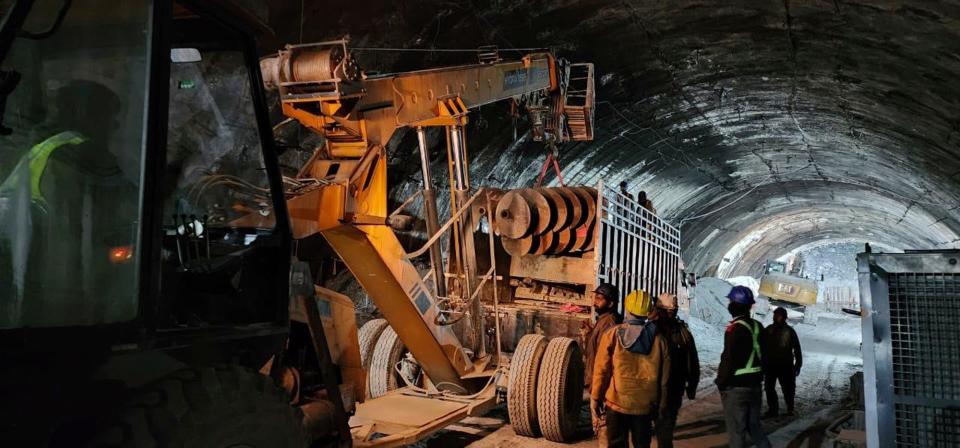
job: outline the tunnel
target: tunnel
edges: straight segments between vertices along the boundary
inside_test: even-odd
[[[960,32],[952,22],[958,11],[951,2],[785,2],[687,2],[605,1],[550,2],[384,3],[371,8],[353,8],[348,4],[307,6],[299,32],[303,41],[348,33],[357,47],[410,48],[469,48],[497,44],[506,58],[510,48],[551,48],[572,61],[589,60],[597,65],[596,139],[560,148],[564,180],[571,184],[631,182],[628,188],[647,191],[659,213],[682,229],[684,261],[690,271],[715,276],[722,262],[725,276],[755,275],[764,261],[815,243],[856,239],[896,249],[944,249],[960,247],[960,156],[960,113],[955,75],[960,67]],[[493,132],[496,125],[473,130],[471,157],[474,171],[504,173],[486,181],[506,188],[534,182],[544,155],[532,144]],[[386,71],[465,61],[455,53],[357,51],[364,66]],[[294,5],[273,15],[285,25],[301,12]],[[502,119],[502,111],[479,111],[479,122]],[[406,151],[415,145],[407,138]]]
[[[483,44],[497,46],[503,58],[518,57],[527,49],[548,48],[570,61],[595,63],[597,94],[594,140],[561,145],[559,159],[565,185],[617,185],[626,181],[631,192],[645,191],[661,217],[679,228],[685,271],[705,279],[700,288],[722,298],[730,284],[756,284],[772,260],[790,261],[799,254],[807,261],[807,277],[820,280],[820,293],[854,307],[857,300],[856,254],[864,251],[945,250],[960,248],[960,111],[956,74],[960,72],[960,29],[954,23],[960,9],[950,2],[746,1],[723,2],[579,1],[471,1],[463,2],[385,2],[361,7],[346,3],[278,6],[270,11],[271,22],[286,40],[308,42],[348,34],[360,64],[378,74],[474,62],[469,50]],[[524,188],[536,182],[546,154],[521,125],[519,131],[502,104],[471,111],[468,132],[471,172],[479,184],[501,188]],[[843,395],[850,374],[861,369],[859,323],[824,321],[801,332],[811,357],[806,378],[798,378],[800,408],[807,418]],[[418,167],[403,161],[417,157],[415,133],[400,131],[391,142],[391,199],[395,204],[421,189]],[[707,404],[691,406],[688,426],[708,421],[716,410]],[[718,344],[701,340],[704,360],[720,354]],[[443,149],[434,149],[433,168],[446,169]],[[440,132],[427,132],[431,146],[442,147]],[[774,446],[796,443],[780,431]],[[557,186],[561,180],[547,169],[546,185]],[[440,198],[448,191],[446,179],[438,177]],[[696,338],[720,338],[705,328]],[[731,283],[711,283],[715,277]]]
[[[0,1],[0,347],[0,414],[10,417],[0,436],[18,446],[165,445],[498,447],[577,446],[654,446],[919,447],[960,445],[960,29],[960,2],[908,0],[274,0]]]

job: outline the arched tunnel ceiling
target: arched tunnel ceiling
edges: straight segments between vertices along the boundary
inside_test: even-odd
[[[494,43],[502,47],[550,47],[569,60],[595,62],[598,79],[596,141],[561,148],[567,183],[631,181],[631,190],[646,189],[660,213],[682,227],[686,264],[697,272],[711,272],[737,243],[748,239],[726,270],[732,275],[748,273],[765,259],[824,238],[851,238],[876,241],[897,248],[960,248],[960,3],[939,1],[669,1],[470,1],[450,3],[433,1],[309,6],[304,13],[303,41],[350,33],[356,46],[462,48]],[[494,117],[492,127],[471,130],[471,156],[475,178],[506,187],[530,185],[544,156],[530,141],[512,142],[507,121]],[[386,71],[415,68],[455,61],[445,53],[357,53],[364,67]],[[298,4],[271,11],[273,25],[299,15]],[[415,169],[409,170],[396,192],[415,188]],[[409,138],[403,139],[395,157],[406,157],[414,149]]]

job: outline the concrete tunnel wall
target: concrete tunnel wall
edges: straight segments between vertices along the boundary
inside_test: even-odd
[[[647,190],[660,213],[682,229],[686,266],[699,273],[714,273],[726,254],[725,275],[755,274],[764,260],[828,238],[874,241],[893,248],[959,248],[960,240],[960,3],[943,1],[639,1],[470,1],[453,3],[427,0],[415,2],[308,2],[301,17],[299,1],[270,5],[269,19],[286,41],[316,41],[349,33],[357,47],[471,48],[488,43],[506,47],[549,47],[570,60],[596,63],[597,85],[596,140],[560,148],[565,180],[571,184],[629,181],[631,191]],[[541,148],[524,138],[514,143],[503,107],[489,107],[471,114],[471,120],[488,122],[487,127],[472,125],[468,137],[474,184],[511,187],[531,185],[544,158]],[[471,61],[471,53],[401,53],[357,51],[361,64],[368,69],[395,71]],[[391,147],[393,198],[399,201],[419,187],[413,133],[399,134]],[[437,156],[435,177],[444,189],[445,160]],[[518,52],[502,50],[503,57],[518,57]]]

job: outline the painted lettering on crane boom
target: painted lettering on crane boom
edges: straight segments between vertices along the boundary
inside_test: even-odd
[[[516,89],[541,82],[549,79],[549,71],[545,68],[534,67],[529,69],[525,68],[507,71],[504,73],[503,90],[507,91]]]

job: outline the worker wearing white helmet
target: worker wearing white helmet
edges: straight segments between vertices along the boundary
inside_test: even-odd
[[[623,304],[628,316],[625,322],[604,333],[598,346],[591,391],[591,410],[595,427],[605,424],[607,445],[611,447],[628,447],[628,437],[634,447],[649,447],[652,435],[652,423],[665,408],[670,364],[670,350],[665,337],[657,332],[656,323],[648,318],[654,314],[649,294],[640,289],[629,294]]]

